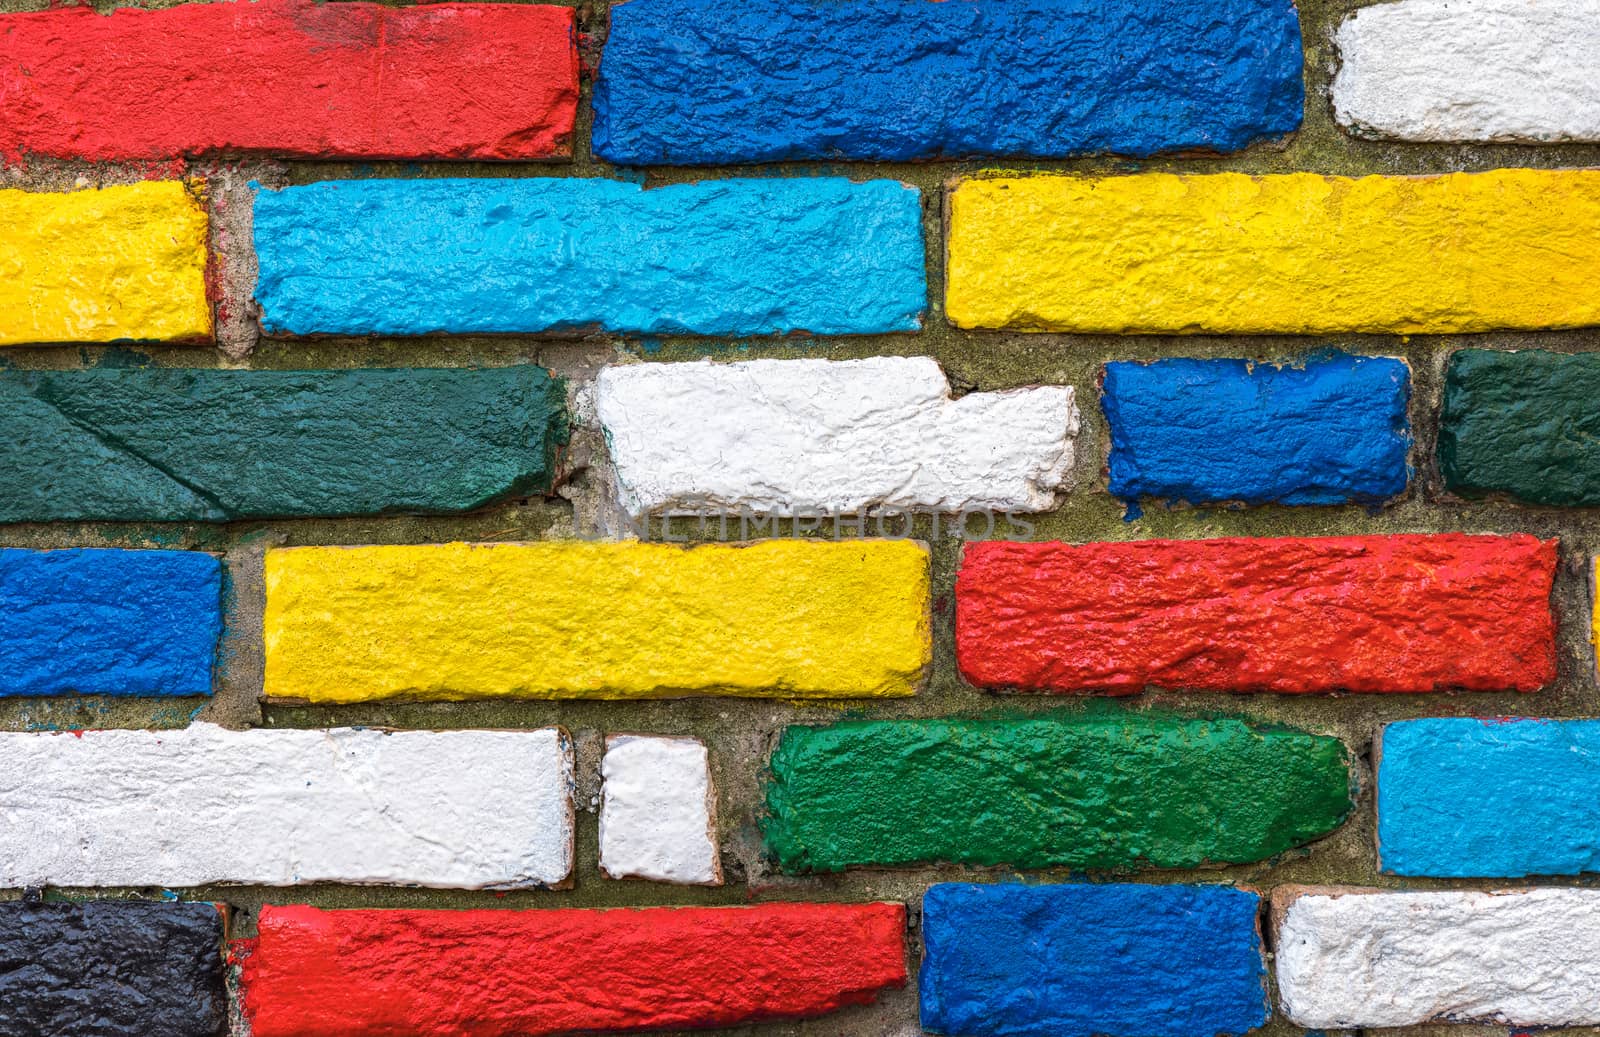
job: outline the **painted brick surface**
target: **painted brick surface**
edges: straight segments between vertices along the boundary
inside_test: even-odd
[[[1045,176],[962,181],[951,193],[946,312],[956,326],[1103,333],[1443,333],[1584,327],[1600,323],[1600,299],[1591,291],[1592,271],[1600,260],[1600,171],[1503,169],[1418,178],[1373,176],[1355,179],[1300,173],[1261,176],[1148,174],[1114,177]]]
[[[141,369],[74,371],[0,371],[0,400],[8,435],[0,440],[0,521],[149,520],[223,521],[249,517],[460,511],[550,489],[557,446],[565,437],[563,386],[540,367],[527,366],[487,370],[417,369],[333,371],[256,371]]]
[[[257,194],[253,236],[261,270],[255,291],[267,332],[289,334],[407,335],[593,329],[615,332],[756,335],[804,331],[823,334],[911,331],[919,328],[926,299],[920,192],[896,181],[851,182],[840,178],[732,179],[643,190],[632,183],[597,179],[399,180],[331,181]],[[339,279],[341,291],[326,291],[329,276]]]
[[[1592,0],[1404,0],[1398,3],[1372,5],[1353,12],[1340,26],[1336,38],[1340,66],[1331,91],[1334,110],[1339,124],[1359,136],[1410,141],[1600,141],[1600,88],[1590,71],[1600,62],[1600,4]]]
[[[1408,481],[1410,371],[1402,360],[1337,355],[1305,362],[1303,366],[1276,366],[1243,360],[1166,359],[1150,363],[1116,362],[1105,365],[1102,404],[1110,429],[1109,486],[1111,494],[1133,502],[1143,497],[1198,503],[1227,502],[1318,505],[1351,502],[1381,502],[1405,491]]]
[[[106,17],[86,7],[0,16],[0,155],[116,160],[155,160],[220,152],[312,157],[534,159],[568,154],[578,95],[578,66],[571,10],[550,6],[446,3],[399,10],[368,3],[315,4],[308,0],[183,5],[160,11],[119,10]]]
[[[269,551],[266,560],[266,695],[339,703],[395,697],[445,699],[494,697],[627,699],[713,695],[785,698],[889,697],[913,694],[930,659],[929,560],[925,546],[905,539],[828,542],[772,540],[745,545],[556,542],[517,544],[299,548]]]
[[[183,182],[153,181],[133,185],[59,193],[0,190],[0,286],[0,346],[39,343],[89,343],[137,340],[185,342],[209,337],[213,327],[206,286],[208,220],[204,207]]]
[[[1532,350],[1513,352],[1462,350],[1452,353],[1447,370],[1438,441],[1438,462],[1447,490],[1464,497],[1476,498],[1503,493],[1529,503],[1552,505],[1600,505],[1600,410],[1593,404],[1600,391],[1600,354],[1563,354]]]
[[[1352,807],[1346,751],[1338,740],[1286,729],[1261,729],[1233,720],[1188,721],[1173,716],[1105,714],[1084,717],[874,721],[850,721],[827,727],[789,727],[772,757],[765,830],[768,849],[787,871],[832,871],[854,865],[897,865],[938,862],[1024,867],[1194,867],[1206,862],[1245,862],[1263,859],[1333,831]]]
[[[74,549],[40,551],[0,547],[0,697],[80,694],[130,696],[210,695],[213,663],[222,624],[222,567],[217,557],[199,552],[152,550]]]
[[[1555,678],[1555,623],[1549,606],[1558,545],[1529,536],[1440,535],[1227,539],[1088,544],[987,542],[967,544],[956,587],[957,655],[963,676],[981,686],[1055,692],[1096,691],[1133,694],[1148,686],[1239,692],[1422,692],[1445,689],[1534,691]]]
[[[559,883],[570,874],[572,858],[572,760],[566,739],[558,730],[401,732],[354,729],[229,731],[207,723],[174,731],[109,730],[54,734],[0,734],[0,782],[8,791],[8,809],[0,819],[0,884],[12,888],[35,885],[192,887],[220,881],[279,886],[324,882],[464,888],[510,888]]]
[[[1519,1026],[1600,1025],[1600,1010],[1591,994],[1600,982],[1600,891],[1588,889],[1410,892],[1320,890],[1283,887],[1274,896],[1276,970],[1282,1013],[1297,1025],[1321,1028],[1392,1027],[1437,1022],[1474,1022]]]
[[[226,1000],[223,983],[222,916],[213,904],[118,901],[78,903],[33,903],[14,901],[0,905],[0,1033],[86,1037],[218,1037],[225,1032]]]
[[[620,500],[633,513],[696,509],[788,515],[857,513],[883,509],[960,511],[964,508],[1029,511],[1049,510],[1070,473],[1079,421],[1071,386],[1051,386],[951,397],[949,383],[932,358],[878,357],[859,360],[761,360],[730,364],[646,364],[606,367],[597,379],[596,405],[616,466]]]
[[[1107,8],[1090,0],[963,0],[959,3],[786,0],[634,0],[615,6],[595,92],[595,153],[622,164],[705,164],[841,158],[890,161],[976,155],[1060,157],[1100,151],[1140,155],[1187,149],[1230,151],[1299,128],[1303,104],[1299,20],[1289,0],[1134,0]]]
[[[611,878],[639,878],[687,884],[720,885],[722,881],[716,834],[716,803],[706,745],[695,738],[619,735],[608,737],[602,764],[603,794],[599,819],[600,868]]]
[[[1053,885],[1046,886],[941,884],[932,886],[922,900],[925,956],[919,976],[922,1026],[933,1033],[982,1037],[1203,1037],[1243,1033],[1266,1022],[1269,1017],[1257,913],[1260,898],[1252,891],[1217,886]]]
[[[1430,718],[1392,723],[1383,728],[1378,742],[1377,805],[1380,870],[1397,875],[1446,877],[1513,877],[1580,873],[1600,870],[1600,849],[1592,835],[1600,825],[1600,721],[1516,719]]]
[[[323,911],[308,907],[263,907],[259,939],[244,947],[243,1003],[254,1037],[377,1037],[390,1034],[537,1037],[581,1031],[635,1031],[717,1026],[822,1015],[847,1005],[869,1003],[884,989],[905,983],[904,908],[901,904],[773,904],[748,907],[498,911],[359,910]]]

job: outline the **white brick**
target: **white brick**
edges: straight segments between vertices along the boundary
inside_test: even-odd
[[[0,886],[195,886],[215,882],[286,885],[320,882],[413,884],[449,888],[510,888],[560,883],[572,870],[571,746],[560,730],[385,733],[373,730],[229,730],[198,724],[174,731],[107,730],[70,734],[0,734],[0,786],[7,792],[0,818]]]
[[[600,857],[602,870],[611,878],[640,878],[685,884],[720,885],[722,881],[715,829],[715,799],[706,747],[694,738],[618,735],[608,737],[602,767],[603,799],[599,822]]]
[[[761,360],[729,364],[706,362],[616,366],[603,369],[597,383],[597,409],[615,461],[620,501],[634,515],[681,509],[776,514],[978,509],[1038,511],[1051,509],[1070,472],[1079,421],[1071,386],[1049,386],[952,397],[938,362],[928,358],[880,357],[860,360]]]
[[[1361,136],[1416,141],[1600,141],[1600,0],[1402,0],[1360,9],[1346,19],[1336,34],[1341,65],[1331,90],[1337,121]]]
[[[1512,1026],[1600,1025],[1600,889],[1545,888],[1508,892],[1331,892],[1300,895],[1281,910],[1276,953],[1277,976],[1283,1012],[1300,1027],[1335,1029],[1406,1026],[1434,1022],[1478,1022]]]

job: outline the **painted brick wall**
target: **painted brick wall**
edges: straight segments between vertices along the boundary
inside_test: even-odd
[[[0,1037],[489,1037],[728,1028],[751,1037],[1205,1037],[1401,1027],[1406,1037],[1600,1026],[1600,795],[1596,580],[1600,560],[1600,1],[1585,0],[553,0],[536,3],[154,2],[95,8],[0,0]]]

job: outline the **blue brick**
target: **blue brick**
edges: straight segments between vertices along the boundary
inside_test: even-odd
[[[1192,149],[1228,152],[1299,128],[1304,104],[1299,22],[1292,0],[843,0],[633,0],[611,8],[611,24],[595,91],[594,147],[598,156],[623,164],[709,164],[804,159],[906,160],[958,156],[1064,157],[1091,153],[1150,154]]]
[[[1509,878],[1536,875],[1572,875],[1600,870],[1600,720],[1434,718],[1392,723],[1383,728],[1377,783],[1379,862],[1383,871],[1404,876]]]
[[[1200,1037],[1242,1033],[1264,1023],[1268,1017],[1261,943],[1257,927],[1259,899],[1254,892],[1218,886],[1144,885],[1002,885],[944,884],[931,886],[923,900],[925,954],[919,978],[922,1026],[931,1032],[979,1037]]]
[[[646,334],[762,335],[804,331],[823,335],[917,330],[927,298],[919,191],[895,181],[851,182],[840,178],[727,179],[652,189],[603,179],[527,179],[331,181],[257,194],[253,237],[261,268],[256,293],[268,332],[311,334],[525,333],[559,329],[589,329]]]
[[[217,558],[200,552],[93,549],[42,551],[0,548],[0,696],[80,694],[175,696],[211,694],[214,655],[221,628],[221,565]]]
[[[1409,478],[1409,369],[1401,360],[1335,354],[1297,366],[1280,367],[1243,360],[1166,359],[1152,363],[1119,362],[1106,364],[1102,403],[1110,427],[1109,488],[1113,495],[1132,502],[1142,497],[1194,503],[1234,502],[1315,505],[1380,502],[1405,491]]]

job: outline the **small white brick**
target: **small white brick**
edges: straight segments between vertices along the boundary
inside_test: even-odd
[[[596,404],[616,468],[620,502],[634,515],[676,510],[748,511],[759,514],[856,514],[883,511],[990,509],[1029,512],[1049,510],[1070,473],[1079,418],[1070,386],[1045,386],[951,398],[943,370],[930,358],[879,357],[859,360],[761,360],[737,363],[654,363],[607,367],[597,378]]]
[[[558,884],[572,868],[572,762],[569,742],[559,730],[511,731],[227,730],[206,723],[170,731],[110,730],[55,734],[0,733],[0,784],[7,792],[0,814],[0,886],[194,886],[222,881],[279,886],[319,882],[412,884],[445,888],[510,888]]]
[[[1600,0],[1402,0],[1363,8],[1348,16],[1336,34],[1341,65],[1331,90],[1337,121],[1360,136],[1411,141],[1600,141]]]
[[[706,746],[690,737],[609,736],[602,765],[603,798],[599,822],[600,868],[611,878],[642,878],[683,884],[720,885],[722,881],[715,829],[715,798]]]
[[[1337,1029],[1408,1026],[1436,1022],[1478,1022],[1512,1026],[1600,1025],[1600,889],[1541,888],[1507,892],[1311,892],[1293,899],[1282,910],[1277,935],[1276,968],[1283,1013],[1302,1027]]]

